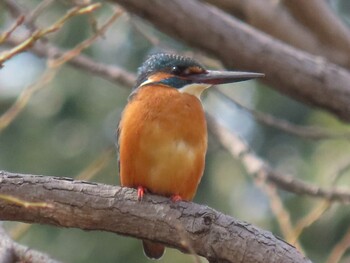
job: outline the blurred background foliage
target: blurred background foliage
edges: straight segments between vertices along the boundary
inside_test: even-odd
[[[119,184],[116,152],[109,149],[115,145],[115,132],[121,112],[126,103],[130,87],[121,86],[65,64],[51,83],[32,97],[27,107],[7,128],[0,132],[0,169],[14,172],[73,177],[77,176],[102,155],[106,158],[106,164],[91,180],[109,184]],[[215,115],[226,126],[244,138],[259,156],[279,170],[321,186],[330,186],[333,176],[350,161],[350,142],[342,139],[313,141],[290,135],[277,129],[262,125],[256,122],[249,113],[224,100],[215,91],[208,91],[203,98],[207,110]],[[222,148],[214,137],[210,136],[205,173],[194,201],[203,204],[268,230],[279,236],[283,236],[275,215],[271,211],[269,198],[246,173],[239,161],[235,160]],[[41,225],[27,227],[17,223],[6,222],[5,227],[21,243],[42,251],[63,262],[146,262],[139,240],[102,232],[87,232],[75,229],[62,229]],[[219,65],[191,48],[159,32],[149,24],[125,13],[117,21],[104,36],[83,52],[96,61],[119,66],[135,73],[137,68],[150,53],[161,51],[166,47],[177,52],[195,57],[210,67]],[[341,131],[348,127],[329,114],[294,101],[257,82],[249,82],[223,86],[219,88],[245,105],[300,125],[315,125]],[[323,262],[333,248],[349,228],[350,212],[347,206],[334,204],[317,221],[303,231],[300,241],[305,253],[315,262]],[[0,71],[0,115],[10,107],[24,88],[37,80],[46,68],[46,60],[27,52],[8,60]],[[92,15],[74,17],[58,32],[47,37],[51,42],[63,49],[69,49],[92,35],[91,18],[103,21],[112,13],[110,6],[105,5]],[[289,213],[293,225],[323,201],[279,191],[284,206]],[[69,1],[55,1],[38,18],[37,25],[42,28],[52,23],[71,7]],[[331,1],[331,6],[349,26],[350,20],[350,5],[348,0]],[[169,248],[160,262],[193,262],[193,258]],[[0,6],[0,32],[10,27],[13,20],[4,5]],[[31,11],[41,1],[35,0],[16,1]],[[336,185],[350,185],[350,172],[346,171]],[[154,37],[161,45],[151,43],[144,34]],[[350,262],[349,252],[342,262]],[[2,44],[0,52],[10,48]]]

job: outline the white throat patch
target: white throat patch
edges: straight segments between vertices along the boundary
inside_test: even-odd
[[[195,84],[190,84],[183,87],[178,90],[182,93],[187,93],[196,96],[199,100],[201,95],[201,94],[203,91],[213,85],[207,84],[203,84],[193,83]]]

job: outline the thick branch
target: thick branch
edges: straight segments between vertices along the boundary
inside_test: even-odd
[[[277,90],[301,101],[331,111],[344,120],[350,121],[350,73],[344,69],[317,57],[298,50],[273,39],[262,33],[242,23],[236,19],[215,8],[195,0],[182,1],[178,0],[169,1],[155,0],[146,1],[130,0],[110,0],[122,5],[129,11],[135,13],[154,24],[157,28],[190,44],[215,55],[228,67],[262,72],[266,74],[265,81],[273,86]]]
[[[329,6],[325,0],[310,0],[306,1],[302,0],[286,1],[284,0],[283,3],[291,12],[295,17],[312,31],[322,42],[327,44],[335,49],[343,51],[345,57],[349,62],[350,42],[350,32],[346,25],[342,23],[338,16],[331,10]]]
[[[350,67],[350,59],[349,52],[337,46],[327,46],[317,38],[316,38],[314,34],[292,16],[285,7],[276,1],[266,0],[247,0],[243,1],[239,0],[205,0],[208,2],[235,16],[239,15],[245,22],[266,33],[295,47],[306,51],[312,54],[326,57],[329,61],[345,67]],[[296,1],[285,1],[289,4]],[[316,0],[319,2],[325,2],[323,1]],[[304,1],[308,3],[312,1]],[[304,2],[302,4],[298,4],[303,6]]]
[[[42,207],[38,206],[29,208],[0,199],[0,220],[13,220],[34,223],[49,224],[64,227],[74,227],[89,230],[99,230],[108,231],[139,238],[152,240],[186,251],[185,243],[189,243],[192,250],[214,262],[267,262],[301,263],[312,262],[300,254],[294,247],[267,232],[249,224],[220,213],[208,207],[189,202],[182,202],[174,203],[163,197],[147,195],[141,203],[137,201],[135,189],[126,188],[73,180],[69,178],[58,178],[42,176],[13,174],[2,171],[0,175],[0,194],[11,195],[24,200],[34,202],[46,202],[50,207]]]

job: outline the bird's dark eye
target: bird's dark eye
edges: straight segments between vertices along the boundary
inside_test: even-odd
[[[183,76],[188,75],[192,73],[190,67],[182,66],[174,66],[171,68],[171,72],[176,75]]]
[[[171,72],[174,74],[179,75],[183,72],[184,68],[179,66],[174,66],[171,68]]]
[[[172,74],[180,76],[184,76],[194,74],[198,74],[206,72],[204,71],[206,70],[200,67],[194,66],[186,67],[188,66],[182,66],[176,65],[178,66],[173,66],[170,71],[171,71]]]

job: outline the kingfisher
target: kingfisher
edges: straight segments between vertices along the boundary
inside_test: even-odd
[[[194,197],[204,171],[205,159],[207,148],[207,129],[205,115],[200,97],[203,91],[214,85],[243,81],[264,76],[263,74],[250,72],[224,71],[216,71],[208,70],[202,65],[191,58],[169,53],[159,53],[150,56],[139,68],[136,84],[128,98],[128,102],[124,110],[117,130],[118,140],[120,182],[122,186],[136,188],[138,200],[141,201],[146,192],[169,197],[174,201],[191,201]],[[145,255],[153,259],[158,259],[164,254],[165,246],[145,239],[143,245]]]

